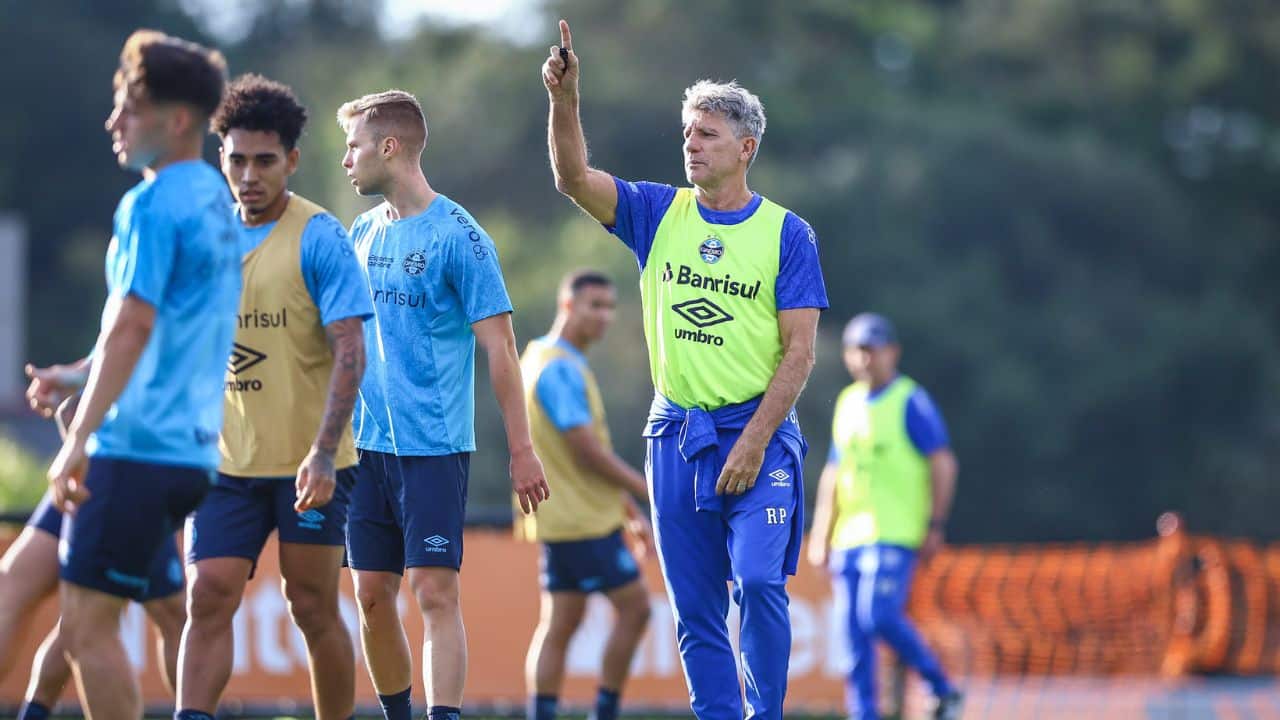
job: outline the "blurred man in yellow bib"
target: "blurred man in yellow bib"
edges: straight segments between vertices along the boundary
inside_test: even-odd
[[[533,515],[516,514],[514,529],[518,539],[541,542],[542,614],[528,654],[526,669],[530,720],[555,720],[568,643],[583,619],[589,593],[604,593],[617,614],[605,650],[593,720],[613,720],[618,717],[619,698],[633,655],[649,620],[649,602],[636,562],[622,539],[624,527],[648,544],[649,526],[631,496],[643,498],[648,494],[643,475],[613,452],[600,390],[584,353],[603,336],[612,322],[617,298],[611,279],[601,273],[585,269],[565,276],[558,291],[556,321],[547,335],[530,342],[521,359],[532,440],[557,499]]]

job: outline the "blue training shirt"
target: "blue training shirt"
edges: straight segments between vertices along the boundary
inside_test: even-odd
[[[322,213],[310,218],[301,236],[300,259],[301,272],[310,297],[319,310],[321,326],[326,326],[333,322],[352,317],[369,318],[374,314],[366,277],[361,268],[346,230],[334,216]],[[259,226],[242,228],[240,252],[244,256],[256,249],[275,227],[277,223],[273,222]]]
[[[364,265],[374,306],[374,319],[364,324],[368,363],[354,415],[355,442],[359,449],[413,456],[474,452],[474,370],[475,342],[471,324],[512,310],[493,242],[465,208],[439,194],[422,214],[393,221],[388,218],[385,203],[357,217],[350,230],[359,261]]]
[[[924,387],[917,387],[908,399],[905,415],[905,421],[907,433],[913,445],[923,457],[950,446],[949,435],[943,416]],[[868,394],[868,402],[875,402],[894,383],[893,381]],[[835,463],[839,461],[840,453],[833,442],[828,455],[828,463]]]
[[[592,418],[583,370],[587,360],[576,347],[562,339],[557,339],[554,344],[569,355],[552,360],[543,369],[535,385],[535,395],[555,427],[562,432],[591,423]],[[540,342],[549,342],[549,337],[542,337]]]
[[[223,177],[202,159],[168,165],[151,179],[140,182],[123,196],[114,215],[113,237],[106,258],[108,297],[103,310],[102,328],[109,328],[121,302],[130,294],[156,308],[153,330],[126,386],[87,445],[88,455],[159,464],[215,468],[219,462],[218,437],[222,426],[224,377],[235,329],[241,282],[238,226],[227,209],[232,202]],[[94,348],[95,359],[101,357],[101,348]]]
[[[778,277],[775,286],[776,308],[782,310],[812,307],[826,310],[828,302],[816,244],[816,235],[808,223],[788,210],[785,216],[780,237],[780,261]],[[644,268],[660,223],[676,194],[676,187],[652,182],[630,182],[615,178],[618,197],[615,226],[609,229],[636,255],[640,269]],[[708,224],[733,225],[749,219],[761,205],[763,198],[754,192],[752,198],[744,208],[734,211],[716,211],[697,204],[700,215]]]

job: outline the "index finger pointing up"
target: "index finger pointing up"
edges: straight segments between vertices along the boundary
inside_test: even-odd
[[[561,47],[567,50],[572,50],[572,41],[570,29],[567,21],[561,19],[559,22],[559,27],[561,38]]]

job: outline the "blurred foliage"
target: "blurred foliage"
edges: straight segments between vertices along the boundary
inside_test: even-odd
[[[638,464],[644,455],[638,433],[650,393],[638,311],[634,257],[553,190],[545,149],[546,98],[537,74],[559,16],[570,18],[583,68],[583,117],[595,164],[625,178],[680,183],[678,103],[682,89],[701,77],[736,78],[764,98],[770,122],[751,186],[810,220],[819,235],[832,305],[822,324],[819,364],[798,409],[811,439],[810,478],[825,458],[832,400],[847,378],[839,362],[838,334],[845,318],[869,307],[894,317],[905,340],[904,369],[930,388],[948,418],[963,470],[951,536],[958,541],[1142,537],[1166,508],[1185,512],[1193,530],[1277,538],[1280,454],[1280,188],[1280,96],[1272,90],[1280,67],[1280,14],[1268,0],[1115,0],[1102,4],[1043,0],[746,2],[549,2],[541,44],[524,48],[482,31],[423,25],[391,40],[378,34],[379,3],[272,0],[235,5],[244,16],[242,39],[223,44],[234,72],[258,71],[294,85],[312,111],[295,186],[349,221],[369,203],[351,193],[338,165],[343,141],[332,112],[350,97],[395,85],[420,96],[432,131],[424,163],[431,183],[473,211],[500,245],[522,342],[549,326],[555,282],[569,268],[592,265],[614,272],[623,290],[618,325],[592,357],[602,381],[619,450]],[[93,340],[102,288],[100,264],[113,204],[134,179],[115,167],[101,128],[118,46],[131,28],[146,24],[200,39],[215,23],[209,14],[193,20],[175,0],[99,3],[52,0],[30,6],[0,5],[3,91],[22,107],[0,119],[0,207],[18,208],[32,227],[30,346],[38,363],[80,356]],[[481,370],[476,414],[481,448],[473,464],[472,506],[505,506],[505,457],[500,421]]]
[[[43,462],[30,453],[10,438],[0,435],[0,512],[22,511],[34,507],[48,487],[45,472],[49,462]]]

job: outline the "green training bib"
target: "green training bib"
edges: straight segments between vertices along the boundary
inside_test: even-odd
[[[640,281],[652,380],[656,390],[682,407],[710,410],[751,399],[765,392],[783,356],[774,293],[780,262],[781,231],[787,210],[765,199],[748,219],[732,226],[709,223],[700,216],[692,189],[679,189],[659,225]]]

